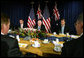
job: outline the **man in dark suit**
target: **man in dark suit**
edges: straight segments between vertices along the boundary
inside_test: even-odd
[[[24,25],[24,20],[22,19],[19,20],[19,25],[16,25],[15,28],[17,31],[20,27],[22,30],[25,26]]]
[[[24,23],[23,19],[21,19],[19,20],[20,24],[20,28],[23,28],[24,27]]]
[[[46,31],[45,27],[42,23],[41,19],[39,19],[36,26],[33,28],[36,28],[39,32],[41,30],[42,31]]]
[[[12,30],[18,30],[20,27],[21,29],[25,28],[24,24],[24,20],[22,19],[19,20],[19,25],[15,25],[15,27],[12,23],[10,27]]]
[[[57,21],[53,20],[53,18],[51,18],[51,29],[50,27],[51,33],[56,32],[58,35],[59,31],[58,33],[58,28],[60,24],[60,20],[55,20]]]
[[[8,51],[8,48],[9,48],[6,42],[2,41],[1,41],[1,56],[7,56],[7,52],[5,51]],[[4,46],[7,48],[6,50],[5,48],[4,50]],[[4,53],[2,53],[2,52],[6,52]]]
[[[83,14],[84,13],[80,14],[77,20],[75,25],[78,36],[79,35],[81,36],[77,39],[72,40],[65,43],[64,42],[64,47],[62,49],[62,54],[60,55],[65,56],[78,57],[84,56],[83,55]]]
[[[6,35],[1,35],[1,50],[2,48],[1,52],[1,56],[4,57],[21,57],[22,55],[22,53],[21,53],[18,45],[18,41],[14,38],[12,38]]]
[[[65,19],[62,19],[61,21],[61,25],[57,28],[59,29],[57,34],[62,33],[63,34],[70,33],[70,29],[65,23]]]
[[[18,44],[18,41],[14,38],[12,38],[8,36],[7,35],[9,29],[10,23],[9,17],[6,15],[1,13],[1,56],[3,57],[7,57],[5,56],[10,57],[22,57],[23,56],[21,52],[20,51]]]
[[[25,28],[23,19],[20,19],[19,21],[19,25],[15,25],[15,27],[13,23],[10,24],[10,29],[14,31],[14,30],[18,30],[20,28]]]

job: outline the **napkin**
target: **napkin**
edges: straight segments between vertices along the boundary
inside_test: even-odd
[[[57,46],[63,47],[63,44],[60,44],[55,41],[53,41],[53,43],[56,47]]]
[[[29,45],[24,43],[23,43],[19,43],[19,47],[21,47],[25,48]]]
[[[36,40],[32,46],[35,47],[40,47],[40,43],[37,41]]]
[[[19,41],[20,41],[19,36],[20,35],[16,35],[16,39]]]
[[[71,38],[75,38],[75,39],[79,38],[79,36],[71,35]]]

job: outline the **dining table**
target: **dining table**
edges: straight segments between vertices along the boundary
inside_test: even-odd
[[[35,43],[33,42],[32,42],[29,40],[23,40],[23,38],[20,38],[20,39],[19,43],[26,44],[28,45],[26,47],[22,46],[24,47],[20,47],[20,51],[24,54],[28,53],[32,53],[37,55],[40,56],[44,56],[44,54],[48,54],[61,55],[61,52],[58,52],[54,50],[55,45],[51,42],[47,43],[43,43],[44,40],[40,40],[39,38],[38,42],[40,43],[40,47],[34,47],[31,45]],[[53,36],[60,37],[66,37],[66,35],[55,35]],[[59,41],[59,44],[63,44],[65,42],[63,41]],[[50,35],[54,35],[52,34],[47,34]],[[61,48],[62,48],[62,47],[61,46]]]
[[[40,56],[44,56],[48,54],[51,55],[51,54],[56,55],[61,55],[61,52],[63,51],[57,52],[59,51],[54,50],[55,46],[51,40],[54,40],[55,42],[55,39],[59,39],[58,45],[59,44],[60,44],[64,45],[62,44],[66,42],[64,40],[70,40],[75,39],[80,36],[76,35],[72,37],[70,36],[72,35],[62,34],[56,34],[48,33],[46,34],[50,37],[46,37],[49,41],[49,43],[43,43],[43,42],[45,38],[40,39],[42,38],[37,38],[39,39],[34,41],[38,41],[40,43],[40,47],[33,47],[32,45],[36,43],[33,41],[31,43],[32,37],[31,40],[24,40],[24,38],[22,37],[18,38],[21,40],[18,41],[20,49],[20,51],[24,54],[28,53],[32,53],[37,55]],[[16,35],[15,34],[15,36],[16,36]],[[67,39],[67,38],[68,38],[69,39]],[[62,47],[61,48],[62,50]]]

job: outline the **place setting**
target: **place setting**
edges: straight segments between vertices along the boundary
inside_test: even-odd
[[[48,39],[44,39],[42,43],[44,44],[48,44],[50,41]]]
[[[38,48],[36,47],[41,47],[39,42],[38,41],[34,41],[34,44],[32,44],[32,47]]]
[[[51,43],[55,44],[53,45],[55,46],[53,50],[56,52],[62,52],[63,43],[61,43],[60,44],[59,39],[57,39]]]

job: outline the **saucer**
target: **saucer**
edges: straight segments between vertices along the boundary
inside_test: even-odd
[[[54,51],[59,52],[61,52],[61,48],[59,47],[54,47]]]
[[[23,43],[19,43],[19,47],[21,47],[25,48],[29,45],[24,43]]]
[[[45,44],[49,43],[49,41],[47,42],[43,41],[44,45]]]
[[[32,44],[33,47],[41,47],[39,46],[34,45],[36,44]]]

